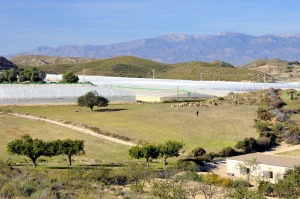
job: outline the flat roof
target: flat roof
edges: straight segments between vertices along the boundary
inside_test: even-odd
[[[256,161],[260,163],[261,164],[277,166],[290,168],[294,168],[294,166],[300,165],[300,158],[287,157],[283,156],[273,155],[269,155],[261,153],[253,153],[249,154],[237,156],[226,158],[229,160],[244,161],[250,161],[256,159]]]

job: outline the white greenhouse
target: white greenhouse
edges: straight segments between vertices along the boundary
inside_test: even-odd
[[[136,99],[135,95],[129,92],[119,90],[104,86],[95,86],[87,84],[0,84],[0,105],[6,105],[39,104],[75,104],[78,97],[83,95],[90,91],[97,91],[99,95],[106,97],[110,102],[136,102]]]

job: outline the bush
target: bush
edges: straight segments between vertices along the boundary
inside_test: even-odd
[[[194,157],[202,156],[206,154],[206,150],[205,152],[204,148],[200,147],[197,147],[192,151],[194,155]]]
[[[269,122],[265,121],[258,121],[256,124],[257,129],[261,132],[265,131],[269,131],[272,130],[268,127],[270,126]]]
[[[214,158],[219,156],[219,154],[212,152],[208,153],[207,153],[201,156],[200,158],[202,161],[211,162]]]
[[[257,111],[257,116],[258,118],[266,121],[271,119],[272,117],[272,116],[269,111],[261,107],[259,107]]]
[[[233,180],[232,185],[233,188],[236,188],[240,186],[245,187],[249,187],[250,185],[250,183],[244,180],[240,179],[236,180]]]
[[[176,165],[178,169],[185,171],[198,171],[198,167],[196,163],[195,164],[195,160],[187,159],[183,160],[179,160],[177,161],[177,165]]]
[[[0,191],[0,197],[3,198],[14,198],[12,197],[16,196],[16,192],[17,192],[15,183],[7,183],[9,184],[5,184],[4,187],[3,185]]]
[[[274,185],[271,183],[267,181],[260,181],[259,183],[258,190],[256,190],[264,195],[269,196],[271,196],[273,193],[274,189]]]
[[[64,74],[63,75],[62,83],[77,83],[79,80],[78,76],[77,76],[72,72],[70,71]]]
[[[223,148],[219,153],[219,156],[222,157],[228,157],[236,155],[238,155],[238,152],[234,149],[231,147],[227,147]]]
[[[237,142],[237,143],[235,147],[235,148],[243,150],[246,153],[250,153],[259,151],[259,146],[256,139],[251,137],[252,138],[246,138],[242,141]]]

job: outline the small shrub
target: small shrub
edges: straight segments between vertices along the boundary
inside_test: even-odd
[[[206,154],[206,150],[205,152],[204,148],[200,147],[197,147],[192,151],[194,155],[194,157],[202,156]]]
[[[232,185],[232,187],[236,188],[240,186],[245,187],[249,187],[250,185],[250,183],[244,180],[240,179],[236,180],[233,180]]]
[[[219,152],[219,156],[222,157],[228,157],[236,155],[238,155],[238,152],[231,147],[226,147],[224,148]]]
[[[185,171],[198,171],[198,169],[197,164],[193,161],[195,160],[189,160],[185,159],[187,160],[179,160],[177,161],[177,165],[176,165],[178,169]]]
[[[3,185],[0,191],[0,197],[3,198],[14,198],[12,197],[16,196],[16,191],[17,193],[16,186],[14,183],[7,183],[9,184],[5,184],[4,187]]]

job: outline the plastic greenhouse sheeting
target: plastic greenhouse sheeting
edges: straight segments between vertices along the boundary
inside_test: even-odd
[[[136,102],[136,98],[134,94],[126,91],[123,91],[104,86],[95,86],[87,84],[0,84],[0,105],[25,104],[59,104],[76,103],[78,97],[83,95],[90,91],[96,90],[99,94],[105,97],[111,102]]]

